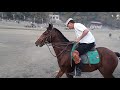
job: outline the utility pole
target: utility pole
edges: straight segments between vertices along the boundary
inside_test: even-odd
[[[35,16],[34,18],[34,24],[35,22]]]
[[[25,22],[25,18],[26,18],[24,15],[24,20]]]
[[[4,17],[4,16],[3,12],[2,15],[2,21]]]
[[[11,14],[13,15],[13,20],[15,20],[15,14]]]
[[[43,23],[43,17],[42,19],[42,25]]]

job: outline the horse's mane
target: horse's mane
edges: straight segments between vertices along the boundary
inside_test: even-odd
[[[62,37],[60,38],[65,40],[65,42],[69,42],[69,40],[60,32],[57,28],[53,28],[54,31],[55,29],[55,32],[60,33],[58,34]]]

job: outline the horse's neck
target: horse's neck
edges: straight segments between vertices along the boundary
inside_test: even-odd
[[[56,31],[54,35],[57,35],[53,38],[52,39],[52,45],[54,50],[57,56],[58,55],[61,53],[61,51],[65,50],[64,49],[67,45],[68,42],[69,44],[69,40],[60,32],[58,32]],[[62,44],[66,44],[66,45],[62,45]]]
[[[52,38],[52,41],[53,43],[56,43],[56,42],[69,42],[69,40],[59,30],[55,29],[55,31],[54,31],[54,35],[53,34],[54,38]],[[55,35],[55,36],[54,35]]]

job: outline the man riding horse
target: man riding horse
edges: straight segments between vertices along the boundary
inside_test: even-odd
[[[83,65],[79,62],[81,61],[80,55],[82,55],[86,53],[92,49],[95,45],[95,38],[94,37],[88,28],[86,28],[83,24],[79,23],[77,23],[71,18],[69,18],[66,22],[66,26],[70,29],[74,29],[76,36],[75,42],[77,43],[78,47],[75,47],[77,48],[73,51],[72,55],[74,59],[75,65],[76,67],[74,71],[71,73],[69,74],[75,75],[75,71],[76,71],[76,76],[80,76],[81,74],[81,65]]]

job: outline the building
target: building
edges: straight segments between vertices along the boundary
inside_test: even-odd
[[[49,15],[49,22],[55,23],[60,20],[59,17],[59,15]]]
[[[91,21],[90,24],[90,29],[101,29],[102,27],[102,23],[100,22],[95,21]]]

